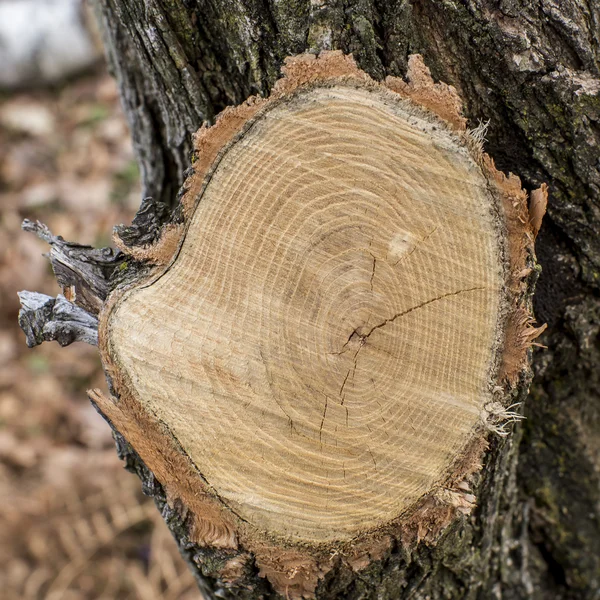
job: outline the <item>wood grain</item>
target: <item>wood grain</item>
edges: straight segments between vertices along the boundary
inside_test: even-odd
[[[125,371],[141,404],[170,430],[213,491],[237,516],[261,529],[296,541],[317,542],[346,539],[394,519],[437,484],[472,437],[489,394],[499,348],[498,335],[503,298],[502,237],[495,201],[480,170],[456,135],[393,95],[350,83],[303,90],[261,112],[222,155],[204,190],[178,255],[163,275],[126,293],[109,316],[110,344],[114,360]]]

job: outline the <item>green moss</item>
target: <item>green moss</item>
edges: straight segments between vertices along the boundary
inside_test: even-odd
[[[303,52],[306,48],[309,29],[310,0],[288,0],[284,2],[277,2],[272,4],[272,8],[277,28],[277,36],[278,52],[281,59],[287,56],[297,54]],[[310,40],[307,45],[310,47]]]
[[[173,32],[176,32],[177,38],[182,47],[183,51],[186,56],[191,57],[195,55],[197,51],[199,33],[198,29],[193,23],[193,13],[188,12],[184,4],[181,0],[162,0],[162,5],[164,6],[165,16]]]

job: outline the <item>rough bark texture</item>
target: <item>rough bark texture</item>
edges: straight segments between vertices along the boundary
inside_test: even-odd
[[[158,224],[170,218],[163,205],[174,206],[192,148],[191,136],[205,120],[210,121],[226,105],[239,103],[252,93],[266,94],[277,77],[283,57],[308,50],[337,49],[353,53],[360,66],[376,78],[404,74],[410,52],[423,54],[435,77],[455,86],[463,98],[471,127],[489,119],[486,148],[502,169],[519,174],[530,190],[544,182],[550,183],[549,213],[538,239],[538,257],[543,269],[534,303],[538,320],[550,324],[543,341],[549,347],[534,356],[535,381],[525,407],[527,419],[511,437],[492,442],[477,491],[479,507],[471,517],[453,524],[434,547],[422,543],[413,552],[397,547],[359,573],[334,568],[316,590],[320,598],[600,598],[600,373],[600,5],[586,0],[460,0],[384,1],[233,0],[219,4],[203,0],[95,0],[112,69],[119,83],[141,166],[145,195],[154,198],[129,234],[133,243],[152,238]],[[273,596],[268,584],[254,572],[244,573],[245,587],[230,588],[215,576],[228,556],[190,544],[185,517],[168,506],[161,486],[141,462],[131,447],[117,434],[118,448],[128,467],[141,475],[145,491],[155,497],[208,597],[255,598]]]
[[[72,301],[92,315],[97,315],[110,289],[110,281],[115,279],[115,271],[123,264],[125,257],[122,253],[111,248],[104,248],[96,249],[90,246],[67,242],[60,236],[54,236],[50,231],[47,226],[38,222],[34,223],[26,219],[22,225],[23,229],[35,234],[50,245],[51,249],[48,256],[58,283],[63,289],[68,301]]]
[[[22,307],[19,316],[19,323],[26,335],[26,342],[29,347],[34,347],[45,341],[58,341],[61,346],[66,346],[76,341],[80,341],[94,345],[98,345],[98,319],[77,305],[68,301],[63,295],[59,295],[55,298],[39,293],[25,291],[18,293]]]

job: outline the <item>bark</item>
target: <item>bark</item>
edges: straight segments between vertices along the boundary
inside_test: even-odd
[[[519,174],[529,190],[547,181],[551,187],[548,213],[536,245],[542,270],[534,303],[538,321],[550,325],[542,341],[549,347],[534,354],[535,379],[525,406],[526,420],[507,438],[493,438],[477,487],[478,507],[474,514],[451,525],[435,545],[421,544],[411,550],[399,544],[358,573],[337,564],[316,589],[319,598],[600,598],[600,372],[600,159],[600,5],[584,0],[551,1],[473,0],[366,0],[310,2],[303,0],[238,0],[220,4],[201,0],[95,0],[110,63],[118,81],[141,168],[146,201],[136,222],[119,235],[126,245],[154,239],[158,226],[172,217],[166,207],[175,207],[192,148],[192,134],[226,105],[239,103],[251,94],[266,94],[276,79],[284,57],[308,50],[337,49],[353,53],[360,66],[376,78],[404,75],[409,53],[421,53],[437,78],[455,86],[464,100],[470,126],[489,120],[486,148],[501,169]],[[185,514],[167,503],[163,489],[126,441],[116,432],[118,450],[128,467],[142,478],[145,492],[154,496],[207,597],[252,598],[276,596],[256,570],[243,573],[243,584],[232,588],[217,577],[228,557],[226,552],[200,547],[190,542]],[[114,271],[101,273],[108,287],[114,282]],[[528,381],[522,381],[522,397],[527,394]]]
[[[19,316],[19,323],[26,335],[26,342],[29,347],[33,347],[45,341],[58,341],[61,346],[66,346],[78,340],[92,345],[98,345],[98,320],[82,308],[68,301],[64,296],[60,295],[55,298],[39,293],[25,291],[18,293],[22,307]]]

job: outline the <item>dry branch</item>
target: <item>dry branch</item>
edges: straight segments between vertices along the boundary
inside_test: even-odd
[[[19,313],[19,324],[25,333],[27,345],[33,347],[45,341],[58,341],[61,346],[66,346],[78,340],[92,345],[98,345],[98,319],[83,309],[68,301],[63,295],[59,295],[55,298],[41,293],[24,291],[19,293],[19,297],[22,307]]]

